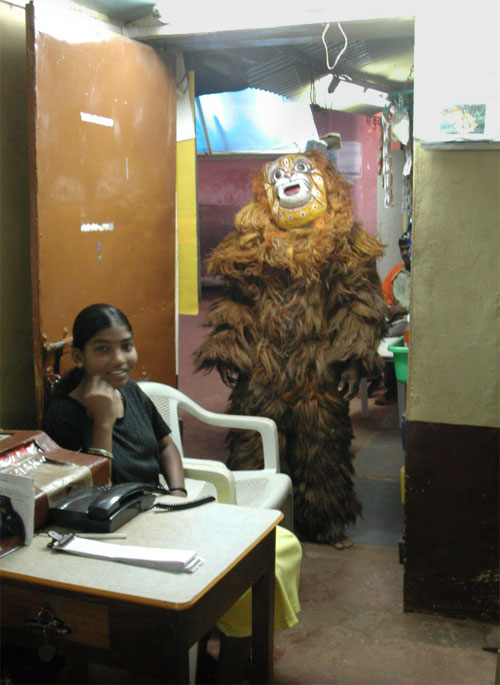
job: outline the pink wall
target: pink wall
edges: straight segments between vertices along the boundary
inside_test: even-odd
[[[269,157],[260,156],[254,159],[243,159],[236,156],[219,159],[214,157],[198,157],[198,205],[225,205],[234,206],[237,210],[252,197],[252,183],[254,175],[268,160],[273,159],[279,155],[273,155]]]
[[[197,165],[200,247],[202,262],[208,253],[233,227],[233,219],[236,212],[251,198],[254,173],[266,163],[279,155],[273,155],[268,157],[260,156],[254,159],[231,157],[219,158],[199,156]],[[356,217],[367,231],[375,235],[377,224],[377,160],[380,135],[379,118],[340,112],[322,110],[313,112],[315,121],[319,135],[332,131],[340,133],[342,142],[357,141],[362,144],[362,164],[361,177],[354,181],[352,195]]]
[[[361,177],[354,180],[352,194],[355,216],[371,234],[376,235],[377,225],[377,184],[379,180],[377,174],[378,149],[380,140],[380,119],[379,115],[373,117],[334,111],[321,110],[312,112],[320,136],[330,131],[340,133],[342,143],[356,141],[362,143],[362,166]]]
[[[267,157],[261,156],[254,159],[245,159],[234,156],[230,158],[198,157],[197,168],[198,201],[199,217],[199,235],[202,275],[205,275],[204,260],[209,253],[234,227],[234,216],[239,210],[252,196],[252,185],[254,174],[267,161],[274,159],[275,155]]]

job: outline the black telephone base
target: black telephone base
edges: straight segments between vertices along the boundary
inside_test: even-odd
[[[105,518],[94,518],[87,515],[88,502],[83,499],[77,502],[74,509],[64,507],[65,500],[61,501],[54,507],[50,509],[50,517],[51,523],[76,531],[103,533],[114,532],[141,512],[147,510],[154,504],[155,496],[153,492],[142,492],[139,497],[123,504],[119,509]],[[96,493],[108,491],[112,489],[105,486],[91,487],[88,491]]]

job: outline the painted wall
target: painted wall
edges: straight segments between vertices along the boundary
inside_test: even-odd
[[[414,172],[414,210],[411,327],[412,345],[409,358],[408,417],[412,420],[500,427],[499,389],[499,278],[500,236],[499,225],[500,151],[465,148],[458,150],[425,150],[417,145]],[[458,13],[446,16],[447,30],[444,37],[434,12],[417,16],[415,54],[415,129],[426,114],[424,102],[431,102],[444,82],[456,84],[456,92],[449,96],[461,102],[469,82],[476,91],[464,96],[486,98],[494,83],[500,83],[497,38],[493,35],[487,38],[485,31],[495,32],[500,20],[500,10],[496,9],[496,18],[479,10],[471,17]],[[487,69],[496,69],[496,78],[489,74],[481,87],[477,88],[478,78]],[[463,45],[474,38],[481,42],[464,52]]]
[[[0,245],[0,427],[16,429],[31,428],[36,425],[32,337],[29,244],[28,155],[27,126],[25,17],[25,10],[0,2]]]
[[[252,195],[252,184],[254,173],[260,169],[267,161],[275,158],[264,155],[249,159],[239,158],[235,156],[218,158],[214,157],[198,157],[198,205],[231,206],[239,209]]]
[[[274,156],[259,155],[248,159],[235,156],[215,157],[206,157],[198,156],[197,169],[198,186],[199,238],[201,272],[203,285],[208,285],[211,280],[206,278],[205,265],[205,260],[209,253],[228,233],[234,229],[234,216],[239,210],[252,196],[252,184],[255,173],[268,161],[272,160]]]
[[[499,617],[499,303],[499,223],[500,151],[475,149],[470,144],[460,149],[433,149],[415,145],[411,317],[407,395],[404,607],[406,611],[421,611],[497,622]],[[438,7],[417,13],[415,28],[415,131],[419,131],[431,107],[446,89],[451,104],[485,102],[500,79],[500,67],[496,35],[500,10],[478,4],[472,13],[447,12]]]
[[[408,416],[411,420],[498,427],[500,419],[499,363],[499,220],[500,156],[499,151],[426,151],[417,146],[415,170],[415,199],[411,319],[410,380],[408,396]]]

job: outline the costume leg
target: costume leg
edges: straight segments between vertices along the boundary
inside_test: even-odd
[[[267,416],[277,422],[280,446],[280,462],[283,470],[291,476],[294,492],[294,526],[299,538],[320,543],[334,544],[345,539],[345,526],[355,522],[362,508],[353,485],[353,457],[349,447],[353,437],[348,405],[337,395],[324,390],[318,391],[313,394],[297,393],[286,403],[268,393],[261,393],[266,403],[262,409],[258,408],[255,394],[238,393],[231,398],[230,413]],[[228,464],[231,469],[251,469],[262,468],[263,461],[260,437],[253,431],[229,431],[227,439],[231,454]]]
[[[242,388],[237,386],[231,394],[228,409],[228,414],[239,414],[249,416],[260,416],[273,419],[277,424],[279,440],[280,467],[283,472],[288,473],[289,469],[282,457],[285,453],[286,433],[283,429],[285,417],[289,410],[288,406],[278,397],[270,391],[258,388],[249,389],[247,384]],[[259,434],[254,431],[230,430],[227,435],[226,440],[230,453],[228,468],[239,470],[251,470],[263,468],[263,457],[262,442]]]
[[[323,392],[312,399],[298,399],[292,408],[294,436],[287,443],[286,459],[290,464],[292,480],[294,484],[294,513],[296,532],[300,538],[320,543],[334,544],[345,539],[345,526],[354,523],[362,508],[354,488],[352,476],[354,472],[350,444],[353,436],[347,405],[339,398],[327,392]]]

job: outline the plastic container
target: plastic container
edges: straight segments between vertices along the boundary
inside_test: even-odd
[[[392,352],[394,356],[395,373],[398,381],[402,383],[407,383],[408,349],[405,345],[403,336],[399,338],[392,344],[388,346],[388,350]]]

